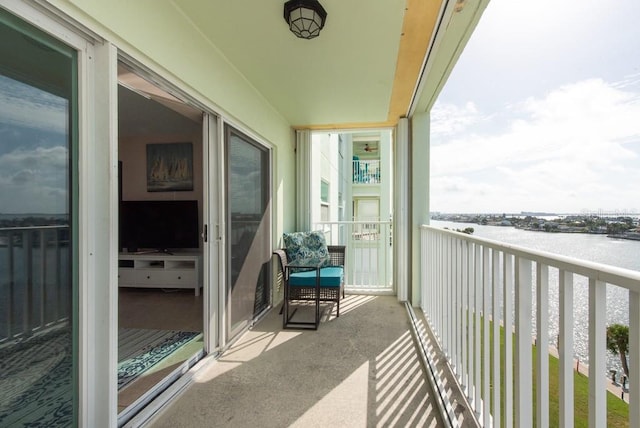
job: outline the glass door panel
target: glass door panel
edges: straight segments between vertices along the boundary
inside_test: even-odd
[[[227,125],[225,129],[227,176],[227,232],[228,272],[227,295],[228,333],[230,338],[239,331],[258,314],[268,307],[270,292],[271,227],[269,151],[238,131]]]
[[[76,426],[76,361],[77,357],[76,310],[76,213],[77,87],[77,53],[0,9],[0,360],[3,364],[0,379],[0,426]]]

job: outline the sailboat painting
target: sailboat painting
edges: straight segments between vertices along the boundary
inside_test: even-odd
[[[146,148],[147,154],[147,192],[153,192],[182,191],[193,191],[193,152],[192,143],[167,143],[165,144],[147,144]]]

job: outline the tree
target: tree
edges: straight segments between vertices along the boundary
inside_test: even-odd
[[[629,327],[621,324],[612,324],[607,327],[606,334],[607,335],[606,340],[607,349],[614,354],[620,355],[619,356],[624,373],[628,379],[629,377],[629,371],[627,359],[629,336]]]

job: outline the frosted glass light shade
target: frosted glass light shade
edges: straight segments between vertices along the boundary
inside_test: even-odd
[[[289,0],[284,5],[284,18],[292,32],[299,38],[310,39],[317,37],[324,26],[327,17],[327,13],[317,0]]]

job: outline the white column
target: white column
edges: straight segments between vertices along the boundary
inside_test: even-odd
[[[411,300],[413,304],[418,304],[422,291],[419,286],[420,271],[423,266],[419,243],[419,226],[425,224],[429,224],[429,197],[430,175],[430,112],[413,115],[411,122],[412,128],[410,148],[411,152],[409,162],[411,174],[410,178],[411,188],[410,202],[412,222],[410,232],[412,236],[412,245],[411,249],[412,261],[411,270],[412,268],[411,285],[412,289]]]
[[[410,202],[409,197],[409,140],[409,120],[404,118],[399,120],[396,131],[394,181],[395,186],[394,199],[394,212],[393,225],[394,241],[393,245],[394,255],[394,283],[399,301],[406,301],[409,297],[410,252],[409,213]]]
[[[296,134],[296,227],[297,231],[305,231],[310,230],[311,224],[311,169],[312,165],[311,158],[311,130],[297,130]]]
[[[92,426],[95,421],[102,421],[103,426],[115,426],[117,414],[117,341],[118,314],[117,310],[118,290],[117,270],[118,236],[117,218],[118,214],[117,109],[117,50],[112,44],[95,45],[93,52],[93,61],[88,60],[88,74],[83,77],[90,87],[81,96],[81,121],[84,127],[80,139],[80,209],[81,213],[80,236],[80,355],[80,403],[79,426]]]

